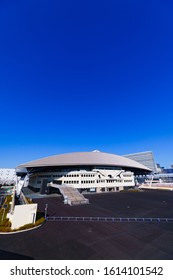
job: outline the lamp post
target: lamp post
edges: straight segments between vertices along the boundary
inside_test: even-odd
[[[45,207],[45,221],[47,217],[48,204],[46,204]]]

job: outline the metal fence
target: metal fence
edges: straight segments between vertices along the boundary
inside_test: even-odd
[[[60,222],[147,222],[145,223],[153,222],[157,223],[157,222],[161,223],[159,222],[173,223],[173,218],[152,218],[154,217],[148,218],[138,218],[140,217],[134,218],[126,218],[104,217],[73,217],[53,216],[49,216],[45,218],[47,219],[45,220],[50,221],[55,222],[53,221]]]

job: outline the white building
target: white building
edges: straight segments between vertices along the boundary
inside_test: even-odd
[[[11,186],[9,185],[14,185],[16,182],[16,174],[15,169],[5,168],[0,168],[0,183],[1,187],[3,185]]]
[[[114,191],[118,191],[135,185],[134,179],[134,175],[147,174],[151,172],[151,170],[145,166],[139,163],[127,158],[113,154],[104,153],[97,151],[92,152],[83,152],[64,154],[47,157],[23,164],[16,168],[16,173],[21,173],[23,169],[26,169],[29,177],[29,186],[38,190],[42,193],[48,193],[52,189],[47,187],[47,183],[55,182],[58,186],[67,186],[75,188],[81,191],[84,190],[95,192]]]

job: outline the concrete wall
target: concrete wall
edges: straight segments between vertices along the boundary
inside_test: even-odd
[[[10,221],[12,222],[12,226],[11,227],[12,229],[16,229],[26,224],[35,223],[36,217],[37,208],[37,204],[28,204],[24,205],[17,205],[15,206],[13,214],[9,216]]]

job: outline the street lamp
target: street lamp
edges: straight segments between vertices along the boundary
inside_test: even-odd
[[[48,204],[46,204],[45,207],[45,220],[47,217]]]

